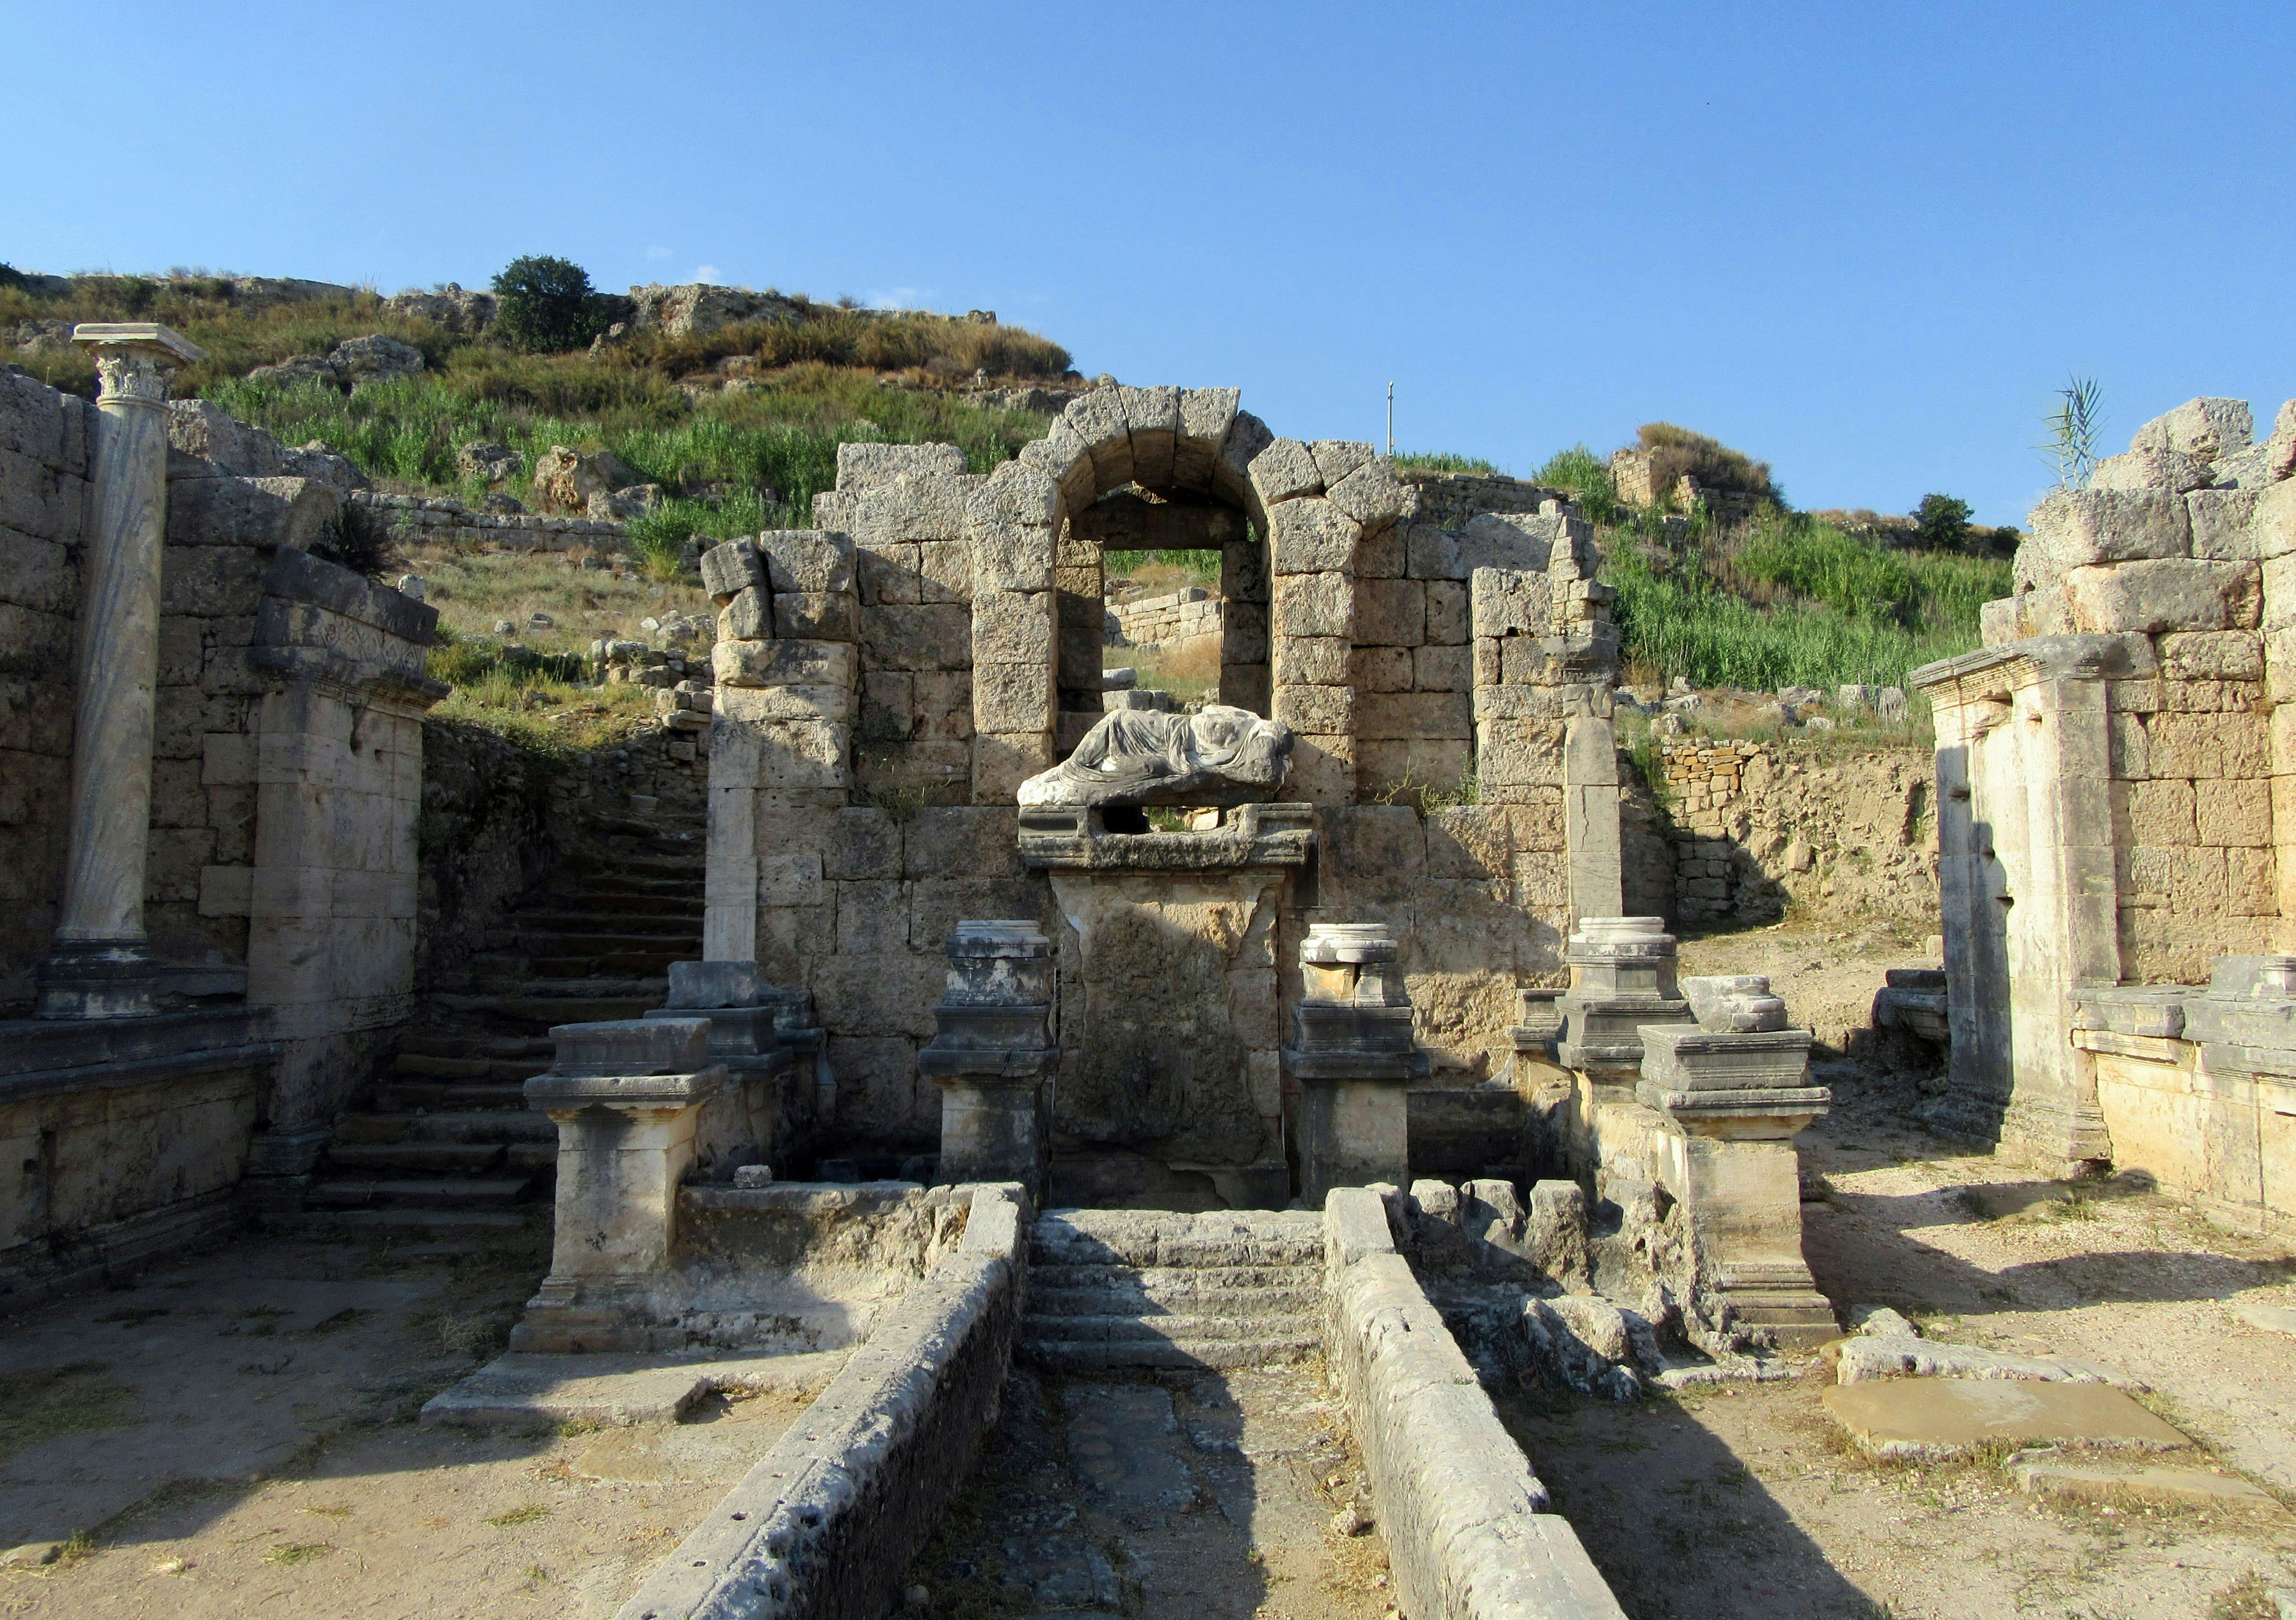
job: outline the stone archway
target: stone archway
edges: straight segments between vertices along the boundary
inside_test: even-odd
[[[1084,657],[1085,638],[1060,622],[1060,534],[1100,498],[1126,486],[1201,495],[1241,511],[1264,542],[1264,577],[1250,556],[1236,559],[1237,600],[1249,609],[1265,577],[1267,711],[1296,733],[1291,795],[1317,804],[1347,804],[1354,794],[1357,691],[1353,661],[1357,579],[1365,539],[1392,534],[1411,494],[1368,443],[1282,440],[1240,406],[1238,389],[1101,388],[1073,401],[1047,433],[993,474],[967,511],[974,556],[973,637],[977,802],[1007,802],[1027,763],[1050,761],[1058,752],[1061,662]],[[1376,575],[1397,580],[1405,573],[1400,539],[1392,538]],[[1235,695],[1250,696],[1254,684],[1239,660]],[[1244,613],[1238,642],[1249,646],[1258,629]],[[1097,613],[1091,625],[1093,669],[1097,670]]]

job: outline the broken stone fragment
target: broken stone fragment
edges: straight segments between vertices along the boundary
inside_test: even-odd
[[[1787,1026],[1787,1010],[1784,1000],[1770,993],[1769,980],[1763,975],[1727,975],[1682,978],[1678,987],[1702,1029],[1710,1032],[1745,1033],[1784,1030]]]

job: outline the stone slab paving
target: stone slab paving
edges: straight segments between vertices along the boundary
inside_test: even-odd
[[[2021,1488],[2032,1494],[2078,1498],[2103,1502],[2140,1502],[2167,1506],[2233,1509],[2286,1521],[2288,1513],[2270,1493],[2245,1479],[2195,1468],[2152,1464],[2128,1465],[2038,1455],[2031,1460],[2013,1460],[2013,1471]]]
[[[1372,1508],[1338,1408],[1311,1366],[1099,1377],[1018,1371],[1008,1384],[997,1433],[940,1535],[912,1566],[906,1583],[924,1590],[923,1613],[1116,1613],[1200,1616],[1382,1616],[1393,1601],[1378,1533],[1341,1534],[1334,1517],[1361,1493],[1365,1513]]]
[[[2112,1386],[2004,1379],[1922,1378],[1862,1382],[1824,1390],[1823,1402],[1857,1443],[1870,1452],[1884,1458],[1941,1458],[1971,1453],[1994,1443],[2113,1446],[2160,1450],[2189,1447],[2189,1438]]]

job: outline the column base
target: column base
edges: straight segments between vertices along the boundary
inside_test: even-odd
[[[1715,1283],[1731,1328],[1764,1340],[1779,1350],[1808,1350],[1841,1336],[1831,1303],[1816,1290],[1806,1267],[1796,1264],[1757,1262],[1721,1264]]]
[[[38,993],[35,1016],[46,1020],[88,1020],[147,1017],[234,996],[244,998],[246,969],[225,965],[184,966],[160,961],[143,941],[59,941],[36,968]]]

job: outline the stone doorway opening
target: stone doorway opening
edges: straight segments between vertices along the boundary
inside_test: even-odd
[[[1152,489],[1136,481],[1104,494],[1062,523],[1056,578],[1061,628],[1058,671],[1059,757],[1066,758],[1104,712],[1119,708],[1187,710],[1218,702],[1267,717],[1269,701],[1268,575],[1265,542],[1244,511],[1217,498],[1182,489]]]

